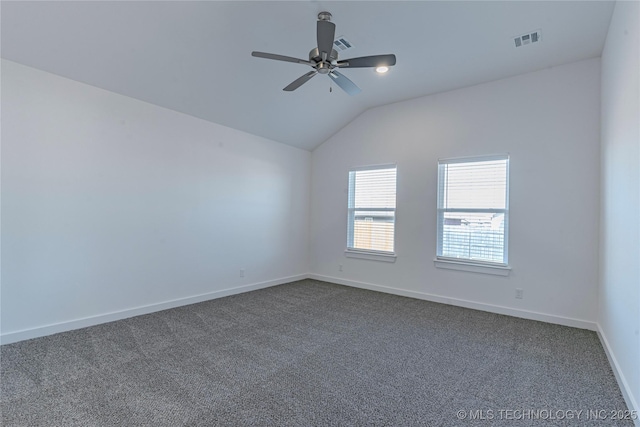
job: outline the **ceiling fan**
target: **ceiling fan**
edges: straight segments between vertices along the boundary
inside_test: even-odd
[[[396,57],[392,54],[369,56],[338,60],[338,53],[333,48],[335,33],[335,24],[330,22],[332,15],[328,12],[322,12],[318,14],[317,31],[317,47],[310,51],[308,60],[264,52],[253,51],[251,56],[262,58],[308,65],[314,69],[291,83],[282,90],[287,91],[294,91],[308,81],[317,74],[326,74],[341,88],[350,95],[356,95],[362,90],[337,70],[341,68],[388,67],[395,65]]]

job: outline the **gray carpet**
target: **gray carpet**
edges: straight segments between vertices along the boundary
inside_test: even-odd
[[[146,426],[283,425],[300,426],[323,425],[447,426],[610,425],[633,426],[631,421],[612,421],[610,411],[627,409],[596,333],[319,282],[307,280],[0,347],[2,426]],[[569,410],[584,411],[578,418],[559,420]],[[597,414],[607,420],[588,419],[587,411],[606,410]],[[465,420],[457,419],[459,410],[465,411]]]

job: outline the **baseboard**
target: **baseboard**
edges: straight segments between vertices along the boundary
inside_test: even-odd
[[[597,324],[597,333],[613,371],[626,403],[629,410],[634,411],[640,416],[640,407],[635,399],[626,379],[611,348],[604,332],[599,324]],[[634,421],[636,427],[640,427],[640,417]]]
[[[151,313],[163,310],[196,303],[269,287],[305,279],[309,276],[305,274],[298,275],[241,286],[172,300],[109,313],[72,320],[19,331],[5,333],[0,335],[0,344],[7,344],[73,330]]]
[[[115,321],[177,307],[201,302],[305,279],[306,278],[323,281],[364,289],[441,303],[495,313],[596,331],[606,354],[629,410],[640,412],[640,408],[631,391],[605,335],[599,323],[536,312],[453,298],[420,292],[394,288],[362,282],[315,274],[301,274],[273,280],[256,283],[168,301],[105,314],[18,331],[0,334],[0,344],[7,344]],[[634,421],[636,427],[640,427],[640,418]]]
[[[567,326],[595,331],[597,330],[597,325],[595,322],[524,310],[460,299],[409,290],[388,287],[362,282],[333,277],[314,274],[309,274],[308,278],[354,287],[425,300],[473,309],[522,318]]]

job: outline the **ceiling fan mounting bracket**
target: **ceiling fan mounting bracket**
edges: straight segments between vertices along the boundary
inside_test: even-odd
[[[323,11],[318,14],[318,20],[323,21],[330,21],[332,17],[331,13],[327,12],[328,11]]]

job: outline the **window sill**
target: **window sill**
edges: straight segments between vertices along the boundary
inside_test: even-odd
[[[345,250],[345,256],[351,258],[365,259],[370,260],[395,263],[396,257],[395,253],[375,252],[364,251],[350,250]]]
[[[511,266],[506,266],[492,265],[477,263],[454,260],[434,258],[434,263],[437,268],[456,270],[470,272],[503,276],[508,276],[511,270]]]

